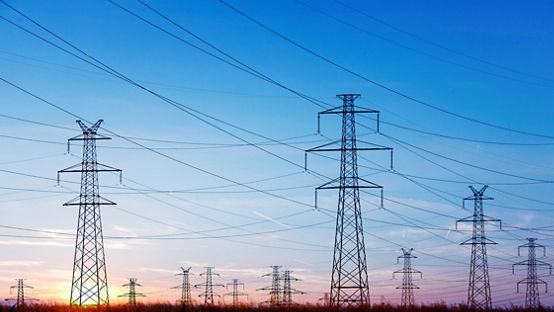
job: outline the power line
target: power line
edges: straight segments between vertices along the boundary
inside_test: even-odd
[[[168,159],[172,160],[185,166],[190,168],[234,184],[253,190],[257,190],[261,193],[300,205],[310,207],[313,205],[305,203],[276,194],[270,192],[266,192],[242,183],[233,180],[191,164],[156,150],[150,148],[142,144],[120,135],[103,127],[103,130],[113,135],[121,138],[127,141]],[[33,97],[38,100],[74,117],[87,121],[86,120],[57,105],[42,98],[12,83],[0,76],[0,80],[17,89]]]
[[[477,165],[471,164],[451,157],[445,156],[435,152],[422,148],[401,140],[385,134],[383,133],[379,133],[383,136],[399,144],[407,145],[411,147],[427,153],[441,158],[467,166],[486,171],[498,174],[516,178],[538,182],[549,183],[554,183],[554,181],[532,178],[514,174],[491,169]]]
[[[233,65],[232,66],[248,73],[256,77],[269,82],[294,94],[322,108],[328,104],[319,100],[306,95],[288,87],[280,83],[266,75],[258,71],[209,42],[181,25],[147,4],[140,0],[136,0],[142,5],[183,31],[230,59],[244,67],[240,68],[239,66]],[[189,42],[160,27],[135,13],[130,10],[125,8],[111,0],[107,0],[111,3],[128,13],[132,15],[151,26],[190,46],[197,47]],[[210,53],[206,53],[204,49],[199,49],[203,52],[229,64],[229,62],[218,57]]]
[[[503,126],[480,120],[454,112],[448,110],[413,97],[402,92],[375,81],[344,66],[339,64],[332,60],[310,49],[287,37],[250,16],[238,9],[232,6],[224,0],[218,0],[218,1],[245,18],[265,29],[273,34],[306,52],[346,72],[367,82],[413,102],[417,103],[449,115],[472,122],[498,129],[519,134],[538,137],[554,139],[554,136],[537,133],[515,129]]]
[[[16,9],[8,5],[4,1],[0,1],[22,16],[53,36],[67,44],[87,57],[102,65],[102,67],[87,60],[34,33],[11,21],[1,16],[0,18],[39,39],[77,58],[109,74],[117,77],[157,97],[167,103],[195,118],[215,128],[248,144],[252,144],[252,146],[297,167],[302,167],[302,166],[280,156],[248,141],[214,124],[199,116],[200,115],[211,119],[242,131],[277,142],[277,141],[240,127],[234,125],[209,115],[205,114],[159,94],[139,84],[104,63],[93,57],[61,37],[46,28],[40,24]],[[118,135],[117,136],[131,142],[129,138]],[[134,143],[147,149],[144,145],[134,142]],[[149,149],[151,152],[156,150]],[[163,153],[156,152],[161,155]],[[166,155],[167,158],[172,158]]]
[[[502,65],[468,54],[428,39],[391,24],[375,17],[348,4],[338,0],[334,0],[334,2],[374,21],[378,23],[386,26],[394,30],[431,45],[452,53],[490,66],[509,71],[519,74],[524,75],[538,79],[549,81],[554,81],[554,79],[543,77],[533,74],[528,73]]]
[[[474,183],[480,183],[475,180],[470,178],[429,159],[409,148],[406,145],[410,146],[414,148],[451,161],[466,165],[472,167],[486,171],[497,173],[503,175],[544,183],[551,184],[549,183],[554,183],[553,181],[531,178],[512,174],[486,168],[476,165],[471,164],[439,154],[435,152],[430,151],[414,145],[389,136],[384,135],[398,144],[405,149],[427,161],[445,170],[463,178],[471,180]],[[502,193],[509,194],[513,196],[525,199],[529,199],[523,196],[515,194],[494,188],[496,190]],[[545,204],[554,205],[554,203],[541,201],[540,202]]]
[[[146,141],[164,143],[173,144],[196,145],[203,146],[216,147],[220,146],[221,147],[230,146],[228,147],[241,146],[248,146],[248,144],[217,143],[203,142],[199,142],[176,140],[149,138],[140,137],[132,136],[125,136],[131,139],[142,141]],[[4,118],[37,125],[61,129],[71,131],[75,131],[69,127],[62,126],[23,118],[4,114],[0,114],[0,117]],[[277,145],[281,145],[285,142],[293,140],[298,139],[314,136],[314,134],[305,134],[271,141],[267,140],[262,142],[258,142],[254,144],[261,145],[269,145],[273,144]],[[291,142],[288,144],[300,144],[309,143],[320,142],[323,140],[309,140],[311,141]],[[104,147],[109,148],[112,146],[105,146]],[[54,143],[59,144],[59,141]]]
[[[397,128],[409,131],[427,135],[439,137],[452,140],[463,141],[474,143],[505,146],[525,146],[529,147],[536,146],[534,147],[549,146],[553,146],[554,142],[546,142],[542,143],[530,142],[510,142],[496,141],[484,140],[469,138],[455,136],[429,131],[419,129],[402,125],[396,123],[385,121],[380,121],[384,124]],[[362,116],[363,119],[368,117]]]
[[[441,57],[442,56],[435,55],[407,45],[378,34],[344,20],[299,0],[296,0],[296,2],[320,14],[356,30],[370,36],[377,38],[390,44],[410,51],[438,61],[444,63],[468,70],[495,77],[526,84],[551,88],[554,86],[542,84],[508,76],[488,71],[464,64]]]
[[[196,143],[197,145],[201,144],[204,146],[184,147],[151,147],[152,149],[157,150],[200,150],[219,149],[223,149],[241,147],[250,147],[254,145],[260,145],[258,146],[269,145],[285,145],[284,141],[279,141],[279,143],[269,142],[264,142],[251,143],[235,144],[225,144],[217,143],[213,144],[207,143]],[[0,138],[3,138],[16,140],[58,145],[66,145],[64,143],[53,141],[30,138],[22,137],[18,136],[6,135],[0,134]],[[139,147],[117,146],[113,146],[99,145],[98,148],[112,149],[131,150],[143,150]],[[322,140],[309,140],[311,141],[291,142],[285,144],[305,144],[309,143],[322,142]],[[147,139],[135,139],[138,141],[151,141],[153,140]],[[127,137],[131,139],[133,137]]]
[[[112,236],[108,235],[102,236],[106,239],[129,240],[185,240],[208,239],[243,237],[262,235],[295,230],[308,228],[330,223],[333,221],[326,221],[280,229],[257,232],[251,232],[238,234],[220,235],[201,236],[195,237],[185,237],[179,236],[185,234],[197,234],[195,232],[162,234],[151,235],[131,236]],[[14,237],[22,237],[42,239],[73,239],[76,234],[65,232],[51,231],[27,228],[3,225],[0,225],[0,228],[5,228],[15,230],[27,231],[48,234],[62,235],[67,237],[37,236],[24,236],[14,235]],[[12,236],[9,234],[4,234],[4,236],[8,237]],[[306,248],[301,250],[307,250]]]

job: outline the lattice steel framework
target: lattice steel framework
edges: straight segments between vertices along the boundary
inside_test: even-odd
[[[413,274],[419,274],[420,278],[422,277],[422,272],[417,270],[412,269],[411,260],[418,257],[412,255],[413,248],[408,249],[401,248],[403,255],[397,257],[397,265],[402,258],[403,260],[403,270],[393,271],[393,279],[396,274],[402,274],[402,285],[395,288],[402,290],[401,299],[401,306],[406,308],[415,304],[413,289],[418,289],[420,288],[413,283]]]
[[[271,266],[273,272],[266,274],[262,275],[262,277],[266,277],[271,276],[272,278],[272,282],[271,286],[257,289],[257,291],[269,291],[270,296],[269,300],[265,301],[265,303],[268,303],[273,306],[281,305],[282,301],[281,294],[281,284],[280,286],[281,279],[280,270],[281,266]]]
[[[129,291],[126,293],[119,296],[120,297],[128,297],[128,304],[131,305],[136,305],[136,297],[145,297],[145,295],[141,293],[137,293],[136,290],[137,285],[138,287],[142,286],[143,285],[137,283],[137,279],[135,278],[129,278],[129,282],[121,286],[125,287],[129,287]]]
[[[295,294],[304,294],[304,292],[296,289],[292,288],[292,281],[299,281],[301,280],[292,276],[291,275],[292,271],[288,270],[285,270],[283,274],[282,281],[283,279],[283,289],[282,304],[286,305],[287,306],[291,306],[294,302],[292,299],[292,295]]]
[[[76,238],[72,280],[70,305],[106,304],[109,302],[108,288],[100,209],[100,205],[115,205],[115,203],[100,196],[98,180],[98,172],[119,172],[121,177],[121,170],[101,164],[97,162],[96,140],[109,140],[110,138],[96,135],[102,120],[98,120],[95,124],[90,127],[86,126],[82,121],[77,120],[83,134],[68,140],[68,151],[71,141],[83,141],[83,147],[82,162],[68,168],[58,171],[58,182],[60,173],[77,172],[81,173],[81,183],[80,196],[64,204],[64,206],[79,206],[79,213]]]
[[[513,263],[512,270],[513,275],[516,266],[527,266],[527,277],[517,283],[517,291],[519,294],[519,288],[520,284],[526,284],[526,294],[525,309],[537,309],[540,307],[539,288],[539,284],[544,284],[546,293],[548,289],[548,284],[538,276],[538,267],[548,267],[550,276],[552,273],[552,266],[546,262],[536,259],[536,248],[543,248],[543,256],[546,256],[546,250],[545,246],[536,243],[537,238],[527,238],[528,243],[518,246],[518,256],[521,256],[520,252],[521,248],[528,248],[528,259],[514,264]]]
[[[197,288],[201,287],[205,288],[203,293],[198,296],[200,297],[204,296],[204,304],[214,304],[214,296],[220,297],[220,295],[214,293],[213,287],[217,286],[218,287],[225,287],[225,285],[221,284],[213,284],[213,276],[219,276],[219,274],[215,273],[212,272],[213,267],[206,267],[206,271],[205,273],[201,273],[200,276],[205,276],[206,279],[204,284],[198,284],[194,286]]]
[[[243,291],[244,289],[244,283],[240,283],[238,279],[233,279],[232,283],[229,283],[225,286],[232,286],[232,291],[228,293],[225,293],[224,296],[232,296],[232,305],[235,306],[239,305],[239,297],[242,296],[246,296],[247,298],[248,294],[247,293],[241,292],[239,291],[239,287],[243,286],[242,287]]]
[[[469,308],[476,309],[490,309],[492,305],[488,268],[486,244],[496,244],[496,242],[486,238],[485,231],[485,227],[486,223],[499,222],[501,228],[501,220],[491,218],[485,215],[483,211],[483,200],[493,200],[493,197],[483,196],[487,186],[483,186],[479,191],[472,186],[469,186],[474,195],[463,199],[465,201],[470,200],[474,202],[474,212],[472,216],[458,220],[456,226],[461,222],[472,222],[472,237],[460,244],[463,245],[471,245],[471,258],[468,288],[468,293],[467,304]]]
[[[13,289],[17,289],[17,296],[15,306],[24,305],[25,303],[25,294],[24,289],[27,288],[34,288],[34,287],[26,285],[25,286],[24,279],[14,279],[17,281],[17,285],[14,285],[10,286],[10,290]],[[12,299],[5,299],[8,300],[14,300]],[[30,299],[33,300],[37,300],[35,299]]]
[[[329,292],[325,292],[322,297],[318,299],[318,305],[319,303],[319,302],[323,302],[324,305],[329,305],[330,301],[330,296]]]
[[[190,272],[191,268],[191,267],[187,268],[181,267],[182,272],[176,275],[181,276],[182,276],[182,284],[177,286],[173,287],[173,289],[181,289],[181,298],[176,302],[179,304],[191,304],[192,302],[191,291],[190,276],[192,273]]]
[[[382,187],[358,176],[357,151],[366,150],[386,150],[391,152],[391,168],[392,166],[392,148],[357,140],[355,125],[355,115],[359,113],[368,113],[377,114],[377,131],[379,131],[379,111],[356,107],[353,101],[358,98],[360,94],[342,94],[336,96],[344,102],[341,106],[318,113],[318,133],[320,116],[327,114],[338,114],[342,116],[342,139],[307,150],[305,155],[309,152],[341,151],[340,177],[324,184],[315,190],[315,204],[317,209],[317,190],[332,189],[339,189],[339,196],[337,214],[334,250],[330,292],[330,304],[342,306],[357,305],[370,305],[369,287],[363,228],[359,193],[361,188],[376,188],[381,190],[381,206],[382,204]],[[372,147],[358,148],[357,142],[367,143]],[[340,148],[329,147],[340,142]],[[361,186],[359,181],[363,182]]]

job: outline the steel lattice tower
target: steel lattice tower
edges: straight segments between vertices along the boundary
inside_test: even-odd
[[[191,266],[187,269],[181,267],[182,273],[177,274],[178,276],[182,276],[182,284],[178,286],[173,287],[173,289],[181,289],[181,299],[176,301],[178,302],[176,303],[185,304],[191,304],[192,302],[191,293],[190,274]]]
[[[402,290],[401,305],[406,308],[415,304],[413,290],[420,288],[413,283],[413,274],[419,274],[422,278],[422,272],[417,270],[412,269],[411,260],[418,257],[412,255],[413,247],[408,250],[401,248],[403,255],[397,257],[397,265],[402,258],[403,260],[403,269],[393,272],[393,279],[396,274],[402,274],[402,285],[395,288]]]
[[[552,266],[545,262],[536,259],[536,248],[543,248],[543,256],[546,256],[546,250],[545,246],[536,243],[537,238],[527,238],[528,243],[518,246],[518,256],[521,256],[520,252],[521,248],[528,248],[528,259],[517,263],[513,264],[512,268],[512,272],[514,275],[515,266],[527,266],[527,277],[517,283],[517,291],[519,294],[519,284],[526,284],[526,294],[525,309],[537,309],[540,307],[539,290],[539,284],[545,285],[545,293],[547,290],[547,282],[539,278],[537,270],[539,266],[549,266],[549,273],[552,274]]]
[[[264,290],[268,290],[270,295],[270,299],[265,302],[271,305],[279,305],[282,303],[281,294],[281,285],[280,287],[281,276],[279,270],[282,266],[271,266],[273,272],[261,276],[263,277],[272,276],[272,282],[271,286],[257,289],[259,291]]]
[[[135,278],[129,278],[129,283],[122,285],[124,287],[129,287],[129,292],[121,295],[118,297],[128,297],[128,303],[131,305],[136,305],[136,297],[145,297],[145,295],[141,293],[137,293],[136,291],[136,287],[138,286],[142,286],[143,285],[137,283],[137,279]]]
[[[300,279],[291,276],[292,271],[288,270],[285,270],[283,274],[283,290],[282,303],[287,306],[291,306],[294,303],[292,299],[292,294],[304,294],[304,292],[292,288],[291,283],[293,281],[300,281]]]
[[[492,200],[492,197],[483,196],[487,186],[483,186],[479,191],[472,186],[469,186],[474,195],[463,199],[465,204],[466,199],[474,202],[474,212],[472,216],[456,221],[456,227],[459,222],[471,222],[473,227],[471,238],[461,243],[461,245],[471,245],[471,259],[468,288],[468,295],[467,304],[469,308],[476,309],[489,309],[492,307],[486,247],[487,244],[497,244],[493,241],[485,237],[485,224],[491,222],[499,222],[501,227],[501,219],[493,219],[483,214],[483,200]]]
[[[25,296],[24,289],[27,288],[32,288],[34,287],[30,286],[24,284],[24,279],[14,279],[17,281],[17,285],[10,286],[10,290],[13,289],[17,289],[17,297],[15,305],[17,306],[26,304],[25,303]],[[9,300],[11,299],[7,299],[5,300]]]
[[[226,287],[222,284],[213,284],[213,276],[219,276],[219,274],[215,273],[212,272],[213,267],[206,267],[206,271],[205,273],[201,273],[200,276],[204,276],[206,277],[205,284],[199,284],[195,285],[196,288],[200,287],[204,287],[204,291],[203,294],[200,294],[199,297],[204,297],[204,304],[214,304],[214,296],[220,297],[218,296],[220,295],[214,294],[213,287],[216,286]]]
[[[233,290],[229,293],[225,293],[224,296],[227,295],[231,295],[232,297],[232,305],[235,306],[239,305],[239,296],[248,296],[247,294],[239,291],[239,286],[242,286],[242,289],[244,289],[244,283],[239,283],[239,279],[233,279],[232,283],[228,283],[227,286],[231,285]]]
[[[381,206],[382,204],[382,187],[359,177],[357,162],[357,151],[366,150],[390,150],[392,155],[392,149],[371,143],[359,141],[373,146],[366,148],[357,147],[355,123],[355,115],[359,113],[372,113],[377,114],[377,131],[379,131],[379,111],[356,107],[353,101],[358,98],[360,94],[342,94],[336,96],[343,101],[343,105],[318,113],[318,133],[320,116],[326,114],[338,114],[342,116],[342,137],[340,141],[340,148],[330,148],[330,145],[339,143],[339,140],[307,150],[306,153],[313,152],[341,151],[341,158],[340,177],[324,184],[316,189],[316,209],[317,207],[317,191],[327,189],[338,189],[339,193],[331,283],[330,292],[330,304],[342,306],[357,305],[370,305],[369,286],[361,210],[359,188],[376,188],[381,189]],[[365,183],[360,185],[359,180]]]
[[[58,171],[58,182],[60,173],[73,172],[81,172],[81,187],[79,197],[64,204],[64,206],[79,206],[79,213],[76,238],[73,271],[70,304],[82,305],[87,304],[105,304],[109,302],[107,278],[100,209],[100,205],[115,205],[115,203],[99,196],[98,172],[117,172],[121,174],[121,170],[98,163],[96,149],[96,140],[109,140],[110,138],[97,135],[97,131],[103,120],[99,120],[89,128],[81,121],[77,120],[83,134],[68,140],[68,149],[71,141],[83,141],[83,147],[82,162],[68,168]]]

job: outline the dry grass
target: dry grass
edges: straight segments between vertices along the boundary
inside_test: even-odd
[[[93,306],[83,307],[55,304],[49,304],[39,303],[22,306],[5,306],[0,305],[0,312],[103,312],[279,312],[283,311],[298,312],[337,312],[336,308],[320,305],[297,305],[289,307],[277,307],[246,305],[237,306],[219,305],[175,305],[167,303],[145,304],[138,304],[134,306],[123,304],[114,304],[102,306]],[[416,306],[406,309],[400,307],[382,304],[384,305],[373,305],[371,308],[367,307],[356,307],[340,309],[340,311],[355,312],[369,311],[376,312],[402,311],[419,312],[431,312],[446,311],[459,312],[472,311],[463,306],[449,306],[441,304],[422,306]],[[517,307],[509,308],[497,308],[490,311],[523,311],[524,309]],[[542,308],[537,311],[554,311],[552,308]]]

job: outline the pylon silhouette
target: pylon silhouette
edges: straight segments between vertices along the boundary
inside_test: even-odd
[[[182,276],[182,284],[178,286],[172,287],[174,289],[181,289],[181,298],[176,302],[179,304],[191,304],[192,302],[191,292],[190,275],[193,273],[190,273],[191,267],[187,269],[181,267],[182,273],[177,274],[178,276]]]
[[[329,305],[330,301],[329,294],[329,292],[325,292],[323,296],[324,297],[319,298],[318,300],[318,304],[322,303],[324,305]]]
[[[552,266],[546,262],[536,259],[536,248],[543,248],[543,256],[546,256],[546,247],[536,243],[537,238],[527,238],[528,243],[518,247],[518,255],[519,257],[521,248],[528,248],[528,259],[524,261],[519,262],[512,265],[512,272],[514,275],[516,266],[527,266],[527,277],[517,283],[517,291],[519,294],[519,288],[520,284],[526,284],[526,295],[525,308],[535,310],[540,307],[539,288],[539,284],[544,284],[546,293],[548,289],[548,284],[538,276],[538,267],[545,266],[549,268],[549,274],[552,275]]]
[[[246,296],[247,298],[248,294],[247,293],[241,292],[239,290],[239,286],[242,286],[242,289],[244,289],[244,283],[239,283],[239,279],[233,279],[232,283],[227,283],[227,288],[230,284],[232,287],[232,291],[228,293],[225,293],[224,296],[232,296],[232,305],[235,306],[239,305],[239,297],[242,296]]]
[[[137,293],[136,291],[136,287],[138,286],[142,286],[143,285],[137,283],[137,279],[135,278],[129,278],[129,283],[122,285],[124,287],[129,287],[129,292],[121,295],[118,297],[128,297],[128,304],[132,305],[136,305],[136,297],[145,297],[145,295],[141,293]]]
[[[492,306],[491,294],[488,270],[488,266],[486,244],[497,244],[493,241],[485,237],[485,224],[491,222],[499,222],[501,227],[501,219],[493,219],[484,215],[483,208],[483,200],[491,200],[494,198],[483,196],[487,186],[483,186],[479,191],[472,186],[469,186],[474,195],[463,199],[465,204],[466,199],[474,202],[474,212],[472,216],[456,221],[456,228],[459,222],[471,222],[473,226],[471,238],[461,243],[463,245],[471,245],[471,259],[468,289],[468,295],[467,304],[470,309],[490,309]]]
[[[307,152],[318,152],[341,151],[340,177],[315,188],[315,205],[317,209],[317,190],[335,189],[339,190],[339,196],[337,214],[330,294],[330,304],[342,306],[359,305],[370,305],[369,287],[363,225],[359,191],[362,187],[366,189],[375,188],[381,190],[381,205],[383,205],[383,187],[358,177],[357,151],[370,151],[385,150],[391,152],[391,168],[392,166],[392,148],[361,141],[356,139],[355,114],[366,113],[377,114],[377,132],[379,132],[379,112],[374,110],[359,107],[354,104],[354,100],[358,98],[360,94],[341,94],[336,96],[344,102],[341,106],[318,113],[318,134],[320,116],[327,114],[338,114],[342,116],[342,139],[307,150],[305,157],[307,164]],[[361,148],[356,146],[358,141],[372,146]],[[340,148],[331,148],[329,147],[340,142]]]
[[[206,277],[205,284],[199,284],[195,285],[196,288],[201,287],[205,288],[203,294],[200,294],[199,297],[204,297],[204,304],[214,304],[214,296],[220,297],[220,295],[216,294],[214,294],[213,287],[215,286],[222,287],[226,287],[222,284],[213,284],[213,276],[219,276],[219,274],[215,273],[212,272],[213,267],[206,267],[206,271],[205,273],[201,273],[200,276],[204,276]]]
[[[17,281],[17,285],[14,285],[10,286],[10,293],[12,289],[17,289],[17,296],[15,306],[25,305],[25,294],[24,289],[27,288],[31,289],[35,287],[33,287],[28,285],[25,285],[24,280],[25,279],[14,279]],[[14,299],[7,298],[6,301],[12,300]],[[38,300],[36,299],[28,299],[31,300]]]
[[[103,120],[99,120],[90,128],[79,120],[77,121],[83,133],[68,140],[68,149],[71,141],[83,141],[83,154],[81,163],[62,170],[58,171],[58,184],[60,173],[67,173],[76,172],[81,173],[81,188],[79,197],[67,202],[63,206],[79,206],[79,213],[75,249],[71,292],[70,305],[105,304],[109,302],[108,288],[100,209],[100,205],[115,205],[115,203],[100,196],[99,191],[98,172],[119,172],[121,181],[121,170],[101,164],[97,162],[96,140],[109,140],[110,138],[98,135],[97,132]]]
[[[403,270],[393,271],[393,279],[396,274],[402,274],[402,285],[395,288],[402,290],[401,301],[401,305],[406,308],[415,304],[413,290],[420,288],[413,283],[413,274],[419,274],[421,279],[422,271],[414,270],[411,265],[411,259],[418,258],[412,255],[413,248],[408,249],[401,248],[403,255],[397,257],[397,262],[398,264],[400,259],[403,259]]]
[[[292,294],[304,294],[304,292],[296,289],[292,288],[291,282],[294,281],[300,281],[300,279],[291,276],[292,271],[288,270],[285,270],[283,274],[283,290],[282,303],[287,306],[291,306],[294,302],[292,299]]]
[[[263,277],[272,276],[272,282],[271,286],[257,289],[257,291],[261,291],[265,290],[269,291],[270,299],[263,303],[268,303],[273,306],[280,305],[282,303],[281,294],[281,289],[280,282],[281,278],[279,270],[282,266],[271,266],[273,272],[261,276]]]

